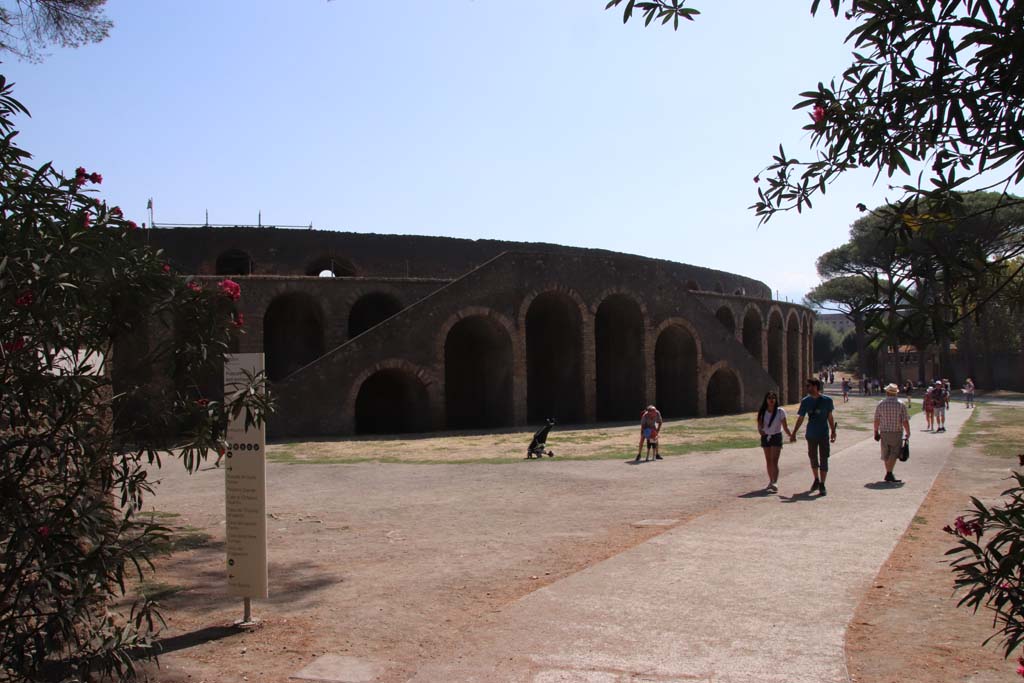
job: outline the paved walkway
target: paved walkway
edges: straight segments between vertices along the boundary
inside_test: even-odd
[[[880,484],[883,471],[875,442],[868,438],[833,454],[826,498],[804,493],[811,480],[805,458],[785,457],[779,496],[740,497],[632,549],[522,598],[466,639],[464,650],[450,660],[424,665],[411,680],[422,682],[625,683],[639,681],[797,683],[847,682],[843,635],[856,607],[910,522],[951,452],[953,439],[971,412],[958,407],[949,412],[946,434],[922,433],[923,415],[914,418],[911,461],[896,468],[904,486]]]

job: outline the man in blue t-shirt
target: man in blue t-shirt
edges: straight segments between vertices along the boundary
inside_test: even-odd
[[[831,398],[821,393],[822,381],[816,378],[811,378],[806,381],[807,394],[800,402],[797,421],[789,440],[794,443],[805,417],[807,417],[806,439],[808,447],[808,454],[814,479],[810,490],[819,492],[820,497],[827,494],[825,483],[828,470],[828,460],[830,453],[830,444],[836,441],[836,427],[833,416],[834,405]]]

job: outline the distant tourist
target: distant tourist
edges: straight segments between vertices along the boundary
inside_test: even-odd
[[[824,497],[827,493],[825,484],[829,467],[830,446],[836,439],[836,427],[833,416],[834,406],[832,399],[821,393],[822,383],[818,378],[811,378],[806,381],[807,394],[800,403],[797,421],[790,436],[790,441],[795,442],[804,418],[809,418],[805,437],[807,442],[810,465],[814,479],[810,490],[819,492]]]
[[[935,406],[933,394],[934,390],[933,387],[928,387],[925,392],[923,399],[923,408],[926,419],[926,431],[932,431],[934,428],[935,414],[934,410]]]
[[[963,385],[963,389],[965,400],[966,408],[974,408],[975,385],[970,377],[968,377]]]
[[[932,398],[934,405],[934,409],[936,433],[945,432],[945,414],[948,400],[946,391],[942,381],[936,381],[932,391]]]
[[[654,405],[648,405],[641,415],[641,432],[637,455],[635,459],[635,463],[640,461],[645,441],[649,440],[652,434],[659,434],[663,421],[662,416]],[[661,460],[662,459],[655,446],[655,460]],[[655,445],[657,442],[657,437],[655,436]]]
[[[844,403],[849,402],[849,394],[851,390],[851,385],[849,380],[844,377],[841,383],[842,397]]]
[[[910,426],[907,408],[898,398],[900,389],[898,385],[890,383],[885,388],[886,397],[876,407],[874,415],[874,439],[880,442],[881,456],[885,469],[884,481],[892,483],[899,483],[893,472],[895,463],[899,456],[903,443],[903,439],[910,440]]]
[[[951,393],[952,389],[950,380],[947,377],[942,380],[943,387],[945,394],[945,406],[947,410],[950,408],[950,401]]]
[[[651,460],[652,449],[655,459],[662,459],[658,451],[659,433],[659,428],[652,428],[649,433],[646,439],[647,446],[647,450],[645,458],[645,462]]]
[[[773,392],[767,392],[757,413],[757,425],[760,436],[761,447],[763,448],[769,480],[766,490],[773,493],[778,492],[777,484],[779,476],[779,458],[783,447],[782,436],[783,430],[789,438],[791,434],[787,421],[787,417],[785,409],[779,405],[777,393]]]

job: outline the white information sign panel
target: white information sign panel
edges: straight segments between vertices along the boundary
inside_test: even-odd
[[[266,527],[266,491],[265,426],[246,428],[244,411],[235,419],[230,421],[227,428],[228,449],[223,462],[225,474],[226,538],[228,586],[230,595],[251,598],[268,598],[268,586]],[[224,380],[226,396],[249,383],[245,373],[253,374],[263,371],[263,353],[241,353],[226,355]]]

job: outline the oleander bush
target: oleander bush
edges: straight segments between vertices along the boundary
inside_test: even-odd
[[[102,174],[80,167],[69,178],[48,164],[34,166],[30,155],[18,147],[14,119],[29,113],[12,95],[11,85],[0,75],[0,681],[135,679],[135,660],[153,655],[153,640],[160,623],[158,605],[144,595],[135,599],[132,587],[152,567],[151,560],[168,542],[168,530],[140,513],[151,488],[149,475],[167,459],[180,460],[189,471],[222,452],[227,415],[245,410],[247,418],[259,424],[269,407],[257,376],[246,390],[226,397],[208,391],[227,353],[244,329],[233,304],[242,293],[230,279],[208,287],[178,275],[156,250],[147,247],[136,225],[98,195]],[[158,327],[173,329],[173,334],[147,334]]]
[[[1007,658],[1017,651],[1024,640],[1024,475],[1017,471],[1013,475],[1015,485],[1003,492],[1003,500],[997,505],[987,506],[976,498],[972,498],[973,509],[943,529],[957,538],[957,545],[948,551],[955,576],[956,591],[963,592],[958,604],[971,608],[976,612],[981,608],[991,610],[996,631],[986,642],[999,638]],[[1019,662],[1018,674],[1024,677],[1024,657]]]

